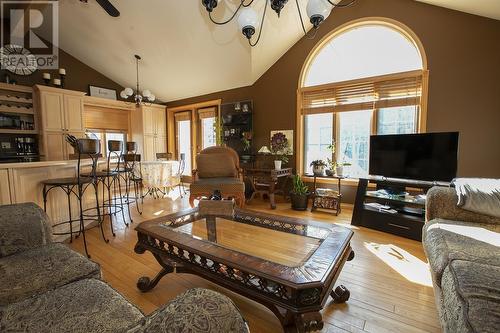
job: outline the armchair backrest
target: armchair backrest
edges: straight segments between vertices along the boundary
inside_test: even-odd
[[[236,151],[228,147],[215,146],[203,149],[196,157],[197,165],[197,177],[202,178],[229,177],[239,178],[239,157]]]

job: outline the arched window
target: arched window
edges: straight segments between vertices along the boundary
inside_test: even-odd
[[[392,23],[368,21],[354,24],[333,33],[322,41],[312,52],[303,70],[299,92],[301,119],[299,133],[303,132],[303,151],[301,155],[302,171],[311,171],[310,163],[314,160],[332,161],[349,165],[346,169],[351,176],[358,177],[368,174],[369,135],[414,133],[423,130],[424,121],[422,121],[427,75],[425,68],[425,59],[417,43],[409,34]],[[331,143],[335,141],[336,151],[332,152]]]

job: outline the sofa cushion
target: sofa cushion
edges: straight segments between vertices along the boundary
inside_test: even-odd
[[[426,223],[423,229],[423,246],[429,260],[433,277],[436,283],[440,285],[442,273],[451,260],[457,259],[473,261],[500,266],[500,225],[496,224],[476,223],[457,221],[451,221],[438,218]]]
[[[461,260],[454,260],[445,268],[442,278],[442,294],[444,309],[444,313],[445,331],[457,333],[466,332],[481,332],[490,333],[497,332],[500,327],[500,284],[498,283],[500,275],[500,267],[481,263]]]
[[[37,248],[6,257],[0,259],[0,305],[3,305],[15,302],[35,294],[39,294],[75,281],[86,278],[100,278],[101,276],[99,265],[89,260],[85,257],[62,244],[53,243],[48,245]]]
[[[0,226],[1,230],[0,237],[0,258],[37,247],[45,245],[51,242],[51,235],[50,224],[48,216],[40,207],[33,203],[16,204],[0,206]]]
[[[198,154],[196,158],[198,177],[201,178],[228,177],[237,177],[238,173],[237,168],[231,155],[222,153],[213,153],[211,154]]]
[[[129,333],[164,332],[216,333],[222,332],[243,333],[248,332],[247,324],[234,304],[229,298],[214,291],[199,288],[189,290],[178,296],[164,307],[157,310],[127,331]]]
[[[0,327],[2,331],[9,332],[41,333],[45,332],[62,333],[123,332],[125,328],[142,319],[143,315],[138,309],[126,300],[119,293],[103,282],[95,279],[85,279],[64,286],[37,296],[0,308]]]

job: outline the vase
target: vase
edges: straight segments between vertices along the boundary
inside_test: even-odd
[[[275,169],[276,170],[281,170],[282,162],[281,160],[276,160],[274,161]]]
[[[323,166],[313,166],[313,174],[317,176],[322,176],[324,175],[324,171],[325,167]]]
[[[337,166],[336,169],[336,175],[340,177],[343,177],[343,166]]]

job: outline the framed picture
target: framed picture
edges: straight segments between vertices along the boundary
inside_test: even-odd
[[[105,88],[97,86],[89,85],[89,95],[94,97],[107,98],[105,99],[117,100],[117,91],[113,89]]]
[[[270,132],[270,143],[274,150],[286,155],[293,155],[293,130],[275,130]]]

